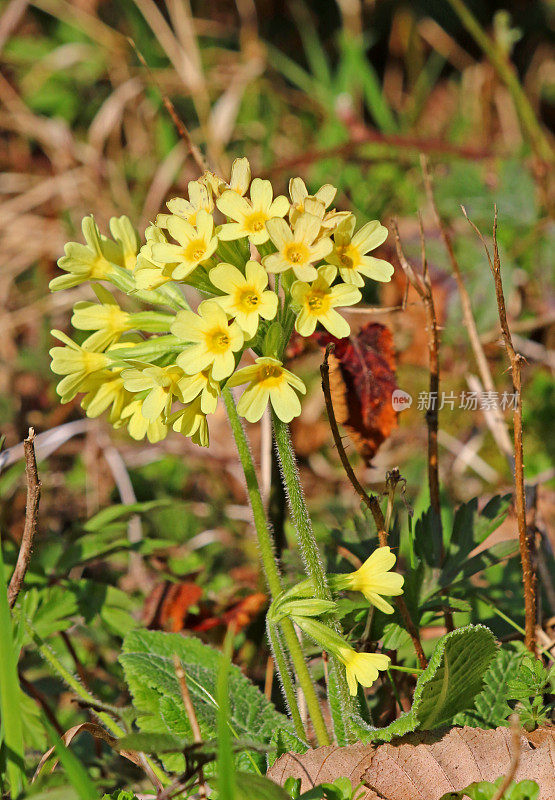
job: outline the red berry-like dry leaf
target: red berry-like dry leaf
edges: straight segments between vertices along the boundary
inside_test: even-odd
[[[333,341],[336,352],[330,356],[330,385],[336,420],[343,425],[365,462],[369,464],[379,448],[397,424],[397,415],[392,405],[392,393],[397,387],[395,375],[395,360],[392,336],[388,328],[378,323],[368,323],[354,336],[339,340],[327,333],[318,333],[314,336],[322,347]]]

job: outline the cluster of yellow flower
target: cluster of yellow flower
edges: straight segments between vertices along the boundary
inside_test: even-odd
[[[56,388],[64,403],[84,392],[82,406],[92,418],[107,411],[114,427],[126,426],[132,438],[164,439],[170,426],[204,447],[208,444],[207,415],[214,412],[223,386],[248,385],[238,403],[238,412],[252,423],[260,419],[269,401],[280,420],[288,422],[300,413],[299,394],[306,392],[303,382],[282,365],[283,353],[294,327],[301,336],[311,336],[318,322],[337,338],[349,335],[349,325],[336,309],[358,303],[365,277],[388,282],[394,270],[389,263],[366,254],[387,239],[387,229],[374,220],[355,233],[356,220],[352,213],[330,209],[337,189],[327,184],[311,196],[301,178],[290,180],[290,198],[273,196],[271,181],[253,178],[246,157],[234,161],[229,184],[211,172],[188,184],[188,200],[178,197],[167,202],[169,214],[160,214],[145,232],[146,242],[142,247],[137,233],[126,216],[110,220],[111,239],[100,233],[92,217],[84,218],[82,226],[86,244],[69,242],[58,264],[65,273],[50,283],[52,292],[92,281],[98,302],[77,302],[72,319],[75,329],[92,332],[80,346],[59,330],[52,333],[66,346],[52,348],[52,370],[63,377]],[[98,281],[108,282],[132,298],[161,310],[127,312]],[[179,285],[188,284],[207,297],[193,313]],[[254,365],[236,369],[246,348],[257,356]],[[214,217],[217,209],[226,221],[217,226]]]

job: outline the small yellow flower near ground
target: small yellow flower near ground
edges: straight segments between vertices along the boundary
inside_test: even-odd
[[[101,235],[92,216],[83,218],[82,229],[86,244],[75,242],[68,242],[64,247],[65,255],[58,260],[58,267],[68,274],[59,276],[50,281],[49,287],[52,292],[74,287],[88,280],[108,280],[114,273],[115,267],[122,258],[121,249],[118,245]]]
[[[122,368],[98,372],[91,376],[88,385],[88,390],[80,403],[89,418],[96,418],[110,408],[109,420],[113,426],[120,420],[123,408],[132,400],[132,396],[125,388],[121,374]]]
[[[378,653],[360,653],[348,646],[338,648],[337,656],[344,663],[346,670],[346,675],[350,693],[353,696],[357,694],[357,684],[367,687],[371,686],[378,677],[379,672],[387,669],[391,660],[389,656]]]
[[[141,410],[144,417],[151,421],[161,417],[165,419],[170,413],[174,395],[182,402],[181,382],[185,377],[182,370],[176,366],[161,367],[157,366],[148,366],[143,369],[125,369],[122,373],[125,388],[132,393],[147,391],[147,395],[142,402]]]
[[[369,603],[385,613],[390,614],[394,612],[393,606],[384,599],[381,595],[394,596],[401,595],[403,591],[404,578],[400,574],[390,571],[396,563],[396,557],[387,545],[376,549],[358,570],[344,575],[336,575],[330,576],[330,585],[337,590],[345,589],[361,592]]]
[[[219,383],[213,379],[211,369],[209,368],[194,375],[187,375],[180,381],[180,385],[182,396],[182,402],[188,403],[194,400],[200,395],[200,405],[201,411],[205,414],[214,413],[216,409],[219,396],[221,391]]]
[[[190,438],[195,444],[205,447],[209,447],[209,432],[206,414],[202,411],[200,398],[196,398],[194,401],[184,408],[176,412],[170,419],[174,431],[178,432],[185,436]]]
[[[120,258],[117,263],[132,273],[136,265],[137,255],[141,246],[138,233],[127,216],[111,218],[109,224],[112,235],[116,243],[120,246],[121,250]]]
[[[271,239],[278,251],[263,258],[262,263],[267,270],[272,273],[279,273],[292,269],[297,279],[307,281],[314,280],[317,276],[316,269],[312,264],[322,259],[331,252],[333,245],[331,238],[318,239],[321,227],[321,219],[311,213],[305,213],[298,217],[293,226],[292,231],[286,221],[280,218],[273,218],[268,221],[267,228]]]
[[[197,212],[196,227],[176,216],[170,216],[167,221],[167,227],[170,234],[179,244],[163,243],[153,243],[151,247],[152,260],[156,263],[163,264],[163,274],[175,280],[183,280],[200,264],[208,260],[216,250],[218,241],[213,232],[214,228],[212,216],[202,209]]]
[[[325,258],[328,262],[338,267],[341,278],[345,282],[359,287],[364,285],[364,276],[380,282],[389,282],[394,271],[393,266],[387,261],[366,255],[369,251],[374,249],[384,242],[388,235],[387,229],[376,220],[370,222],[365,225],[354,235],[354,230],[356,223],[355,217],[351,215],[338,225],[334,233],[334,246],[332,252]]]
[[[234,221],[222,225],[218,232],[218,237],[223,241],[229,241],[247,237],[252,244],[260,245],[266,242],[269,236],[266,224],[272,217],[283,218],[289,210],[289,202],[285,196],[279,196],[273,199],[273,189],[270,181],[256,178],[251,183],[249,200],[232,189],[224,191],[222,195],[217,199],[216,204],[221,212]]]
[[[52,358],[51,369],[55,374],[66,376],[57,384],[56,391],[60,395],[62,403],[66,403],[73,399],[77,393],[88,388],[88,379],[95,373],[105,369],[111,362],[110,356],[103,352],[99,352],[91,346],[88,339],[80,346],[61,331],[53,329],[51,334],[66,345],[65,347],[54,347],[49,351]]]
[[[122,411],[119,422],[114,426],[118,428],[127,425],[128,432],[133,439],[137,440],[141,440],[147,437],[150,443],[155,443],[161,441],[167,436],[168,426],[160,416],[153,420],[144,416],[142,412],[142,406],[143,402],[140,398],[130,402]]]
[[[297,280],[291,287],[291,295],[294,301],[300,308],[294,327],[301,336],[310,336],[314,331],[319,321],[334,337],[341,338],[348,336],[350,332],[350,325],[334,308],[353,305],[359,302],[361,298],[361,292],[353,286],[343,283],[332,286],[337,273],[336,268],[329,265],[319,267],[317,274],[317,279],[311,284]]]
[[[232,387],[248,382],[249,385],[242,395],[237,406],[237,411],[251,423],[257,422],[262,416],[269,400],[279,419],[287,423],[300,414],[301,408],[297,392],[305,394],[306,388],[302,380],[286,369],[279,360],[269,357],[258,357],[254,365],[243,368],[234,373],[228,381],[227,386]]]
[[[267,290],[268,282],[268,275],[264,268],[257,262],[250,260],[245,264],[245,275],[236,267],[227,263],[222,263],[210,270],[209,277],[212,284],[222,291],[227,293],[223,296],[215,298],[217,302],[230,317],[234,317],[241,330],[246,334],[246,340],[253,338],[258,328],[260,316],[268,321],[275,317],[278,305],[278,298],[274,291]]]
[[[173,215],[185,220],[193,226],[196,226],[198,211],[202,209],[211,215],[215,207],[211,192],[206,185],[198,181],[190,181],[188,184],[188,194],[189,200],[179,197],[170,199],[166,204],[169,211],[170,215],[164,214],[159,214],[156,219],[156,224],[161,227],[167,227],[167,223],[170,216]]]
[[[205,300],[199,305],[197,314],[186,310],[178,312],[171,328],[173,334],[185,342],[193,342],[192,346],[186,348],[177,358],[177,362],[187,375],[194,375],[212,366],[212,376],[214,380],[219,381],[229,376],[235,368],[235,359],[234,354],[242,348],[244,341],[243,333],[235,321],[229,324],[226,313],[215,300]]]

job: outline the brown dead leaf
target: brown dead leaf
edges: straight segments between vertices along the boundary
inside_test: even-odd
[[[392,336],[388,328],[378,323],[368,323],[361,328],[357,334],[344,339],[337,339],[326,333],[315,333],[317,341],[324,347],[332,341],[335,346],[334,355],[330,356],[330,385],[336,418],[346,429],[350,437],[368,465],[380,446],[397,424],[397,415],[392,405],[392,393],[397,387],[395,375],[395,360]]]
[[[360,800],[439,800],[443,794],[460,790],[475,781],[485,780],[492,781],[508,772],[511,759],[511,731],[507,728],[488,730],[466,727],[452,729],[446,732],[432,731],[409,735],[392,743],[377,745],[358,744],[343,748],[332,746],[311,750],[304,754],[286,754],[277,760],[268,773],[268,777],[282,786],[288,777],[301,778],[301,790],[306,791],[315,785],[342,777],[348,777],[354,786],[362,783],[367,789]],[[555,729],[547,728],[536,734],[533,744],[528,738],[521,738],[521,754],[515,780],[532,779],[540,785],[540,800],[555,800]]]

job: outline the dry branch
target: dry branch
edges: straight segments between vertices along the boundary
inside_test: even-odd
[[[457,284],[465,325],[484,387],[489,392],[494,392],[495,387],[491,372],[477,328],[474,318],[469,294],[465,286],[460,268],[454,250],[453,244],[445,223],[440,214],[434,197],[432,180],[426,156],[421,154],[421,166],[426,193],[449,258],[450,265]],[[497,445],[512,467],[512,447],[509,435],[500,409],[494,408],[486,419]]]
[[[334,348],[333,342],[326,347],[324,360],[320,368],[322,380],[322,385],[329,422],[333,437],[341,462],[352,485],[356,492],[371,512],[377,529],[380,547],[387,545],[388,535],[382,510],[375,495],[368,494],[360,483],[349,461],[342,441],[334,411],[329,380],[329,356]],[[412,640],[421,668],[425,669],[428,665],[421,643],[419,633],[410,615],[404,599],[402,595],[395,598],[395,602],[402,617],[406,628]]]
[[[536,578],[533,555],[535,547],[534,537],[529,537],[527,532],[523,458],[522,393],[521,366],[523,357],[515,351],[507,318],[505,301],[502,282],[497,235],[497,210],[495,206],[493,228],[493,261],[482,233],[468,217],[464,209],[465,216],[483,244],[494,280],[499,319],[506,351],[509,359],[514,395],[516,399],[513,412],[515,503],[518,527],[520,553],[523,577],[525,609],[525,645],[533,653],[535,652],[536,600]]]
[[[10,607],[13,608],[19,594],[31,558],[33,543],[37,528],[41,485],[38,475],[34,446],[35,433],[33,428],[29,428],[28,436],[24,441],[25,470],[27,483],[27,497],[24,529],[17,561],[8,589],[8,599]]]

